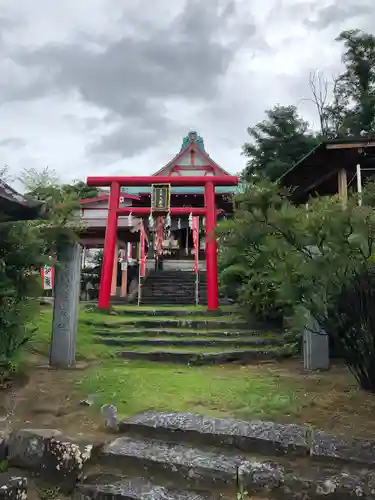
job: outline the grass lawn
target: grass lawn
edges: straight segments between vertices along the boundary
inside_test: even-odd
[[[328,373],[302,374],[299,361],[290,361],[283,363],[264,363],[246,366],[228,365],[224,366],[192,367],[145,362],[125,361],[114,357],[115,351],[119,349],[93,343],[92,328],[81,321],[103,321],[103,314],[81,311],[77,345],[77,360],[88,360],[88,366],[82,370],[55,371],[35,367],[35,362],[40,362],[40,355],[47,355],[50,336],[52,317],[51,308],[42,312],[37,333],[28,347],[30,359],[34,358],[34,365],[30,370],[30,383],[20,390],[19,396],[25,403],[20,405],[15,420],[29,421],[34,425],[62,428],[71,433],[81,433],[98,427],[100,405],[104,403],[116,403],[120,417],[148,410],[188,411],[217,416],[230,416],[246,419],[257,418],[287,422],[308,423],[315,426],[349,434],[375,437],[375,397],[359,390],[356,383],[345,367],[337,366]],[[93,395],[94,404],[91,409],[79,407],[79,399]],[[49,408],[57,408],[53,414],[40,412],[40,407],[47,403]],[[119,316],[108,316],[105,321],[118,322]],[[64,408],[71,408],[68,413],[64,415]]]

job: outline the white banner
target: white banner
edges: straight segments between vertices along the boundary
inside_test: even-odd
[[[53,280],[54,270],[52,267],[48,266],[44,266],[42,269],[42,273],[43,287],[44,290],[52,290],[53,288]]]

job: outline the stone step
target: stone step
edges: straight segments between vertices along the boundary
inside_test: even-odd
[[[182,293],[184,294],[177,293],[170,296],[167,292],[163,293],[162,291],[156,293],[148,292],[141,294],[141,302],[145,300],[150,300],[155,299],[155,302],[160,305],[176,305],[176,306],[184,304],[189,305],[196,305],[196,298],[195,294],[191,293]],[[207,303],[207,297],[203,294],[199,294],[199,300],[205,299]],[[182,303],[178,302],[182,300]]]
[[[284,456],[295,457],[308,457],[312,460],[339,465],[349,464],[362,467],[366,466],[373,469],[375,465],[375,440],[367,440],[339,437],[321,430],[313,429],[307,425],[287,424],[257,420],[245,421],[229,418],[218,418],[189,413],[149,411],[123,420],[118,423],[119,431],[130,436],[162,440],[178,444],[188,443],[194,445],[212,447],[223,450],[228,449],[233,452],[249,453],[272,457]]]
[[[144,305],[154,306],[163,305],[170,305],[181,306],[183,305],[188,306],[192,306],[196,304],[195,297],[174,297],[168,300],[165,295],[162,297],[145,297],[141,300],[141,304]],[[207,299],[200,297],[199,300],[199,304],[203,305],[207,305]]]
[[[223,418],[207,417],[199,414],[150,411],[119,421],[119,431],[133,437],[151,438],[176,443],[185,443],[218,447],[232,451],[259,454],[267,456],[295,456],[306,457],[310,454],[310,450],[307,438],[307,427],[291,424],[282,424],[257,420],[251,421],[243,421],[230,418]]]
[[[279,351],[274,347],[268,347],[248,349],[230,349],[210,350],[192,350],[192,348],[184,350],[173,349],[166,347],[162,350],[158,350],[151,348],[144,350],[140,347],[135,350],[123,350],[118,352],[118,356],[124,359],[131,360],[137,360],[194,365],[198,366],[219,364],[234,363],[239,363],[248,364],[253,362],[276,360],[279,356]]]
[[[169,290],[190,289],[195,289],[196,285],[195,282],[187,283],[186,282],[182,283],[176,283],[176,284],[170,281],[167,281],[163,282],[147,282],[143,284],[143,288],[154,288],[152,289],[168,288]],[[205,284],[200,284],[199,287],[201,289],[207,289],[207,285]]]
[[[248,462],[241,456],[233,454],[224,454],[216,451],[199,449],[185,444],[178,444],[155,440],[130,437],[119,437],[109,444],[105,446],[99,459],[99,464],[107,466],[114,466],[119,470],[123,470],[127,475],[138,476],[146,475],[149,481],[156,481],[160,484],[184,489],[215,490],[221,490],[229,485],[233,488],[233,493],[235,494],[237,472],[239,467],[245,468]],[[264,473],[273,474],[278,482],[280,476],[279,467],[261,463],[257,460],[252,464],[264,469]]]
[[[245,322],[237,321],[228,322],[228,320],[223,321],[215,318],[197,319],[188,318],[184,319],[156,318],[151,316],[150,318],[143,318],[138,320],[118,321],[81,320],[80,323],[93,326],[97,329],[104,328],[115,329],[119,330],[124,328],[128,329],[132,328],[133,329],[163,329],[168,330],[174,328],[180,329],[205,330],[238,331],[248,331],[252,326]]]
[[[195,290],[180,289],[175,291],[175,293],[171,293],[171,292],[165,289],[142,289],[141,297],[159,297],[170,298],[177,297],[182,298],[186,297],[193,298],[195,301],[196,294]],[[198,296],[202,296],[207,297],[207,291],[198,290]]]
[[[177,305],[181,306],[182,305],[191,306],[196,304],[195,298],[177,298],[168,300],[165,297],[161,298],[152,298],[154,297],[145,298],[140,301],[141,305],[155,306],[166,305]],[[203,305],[207,305],[207,299],[201,298],[199,300],[199,304]]]
[[[165,278],[161,279],[163,280],[148,279],[144,282],[144,286],[149,286],[153,285],[158,286],[168,285],[171,287],[177,288],[181,286],[195,286],[197,281],[193,280],[186,280],[182,281]],[[199,282],[199,286],[207,286],[207,282]]]
[[[94,338],[96,342],[111,346],[119,346],[123,347],[132,346],[172,346],[176,348],[199,347],[222,347],[224,350],[232,347],[268,347],[281,346],[283,343],[282,339],[271,338],[269,339],[260,337],[248,338],[229,338],[211,338],[207,339],[191,338],[186,338],[182,339],[173,337],[165,339],[135,338],[110,338],[107,336],[98,336]]]
[[[161,288],[143,288],[141,292],[142,296],[169,296],[167,297],[177,296],[184,297],[186,294],[194,298],[196,294],[194,288],[189,289],[185,288],[180,288],[174,291],[166,288]],[[199,295],[207,295],[206,290],[198,290]]]
[[[194,279],[194,280],[198,279],[200,281],[206,281],[207,277],[206,273],[200,272],[197,278],[195,272],[183,271],[164,271],[166,272],[153,273],[155,272],[149,273],[148,272],[147,279],[163,279],[170,278],[176,280],[181,280],[181,281]]]
[[[144,286],[150,287],[153,286],[167,286],[175,288],[186,287],[191,286],[195,286],[195,280],[187,281],[176,281],[176,282],[170,279],[166,278],[162,280],[159,280],[149,279],[145,282]],[[200,283],[200,286],[206,286],[206,283]]]
[[[206,316],[211,316],[215,317],[220,316],[229,316],[235,314],[235,310],[228,308],[221,310],[216,310],[210,311],[205,308],[198,309],[174,308],[150,308],[134,307],[123,309],[114,307],[115,312],[119,315],[146,316],[150,316],[157,317],[161,316],[166,317],[166,316],[177,317],[193,316],[200,313]]]
[[[194,287],[194,289],[196,285],[195,281],[173,282],[175,281],[171,280],[166,279],[168,280],[158,281],[148,280],[142,285],[145,287],[167,287],[177,289],[184,287]],[[207,284],[205,283],[200,283],[199,286],[200,288],[203,287],[207,288]]]
[[[191,270],[185,270],[167,269],[160,271],[156,271],[152,269],[151,271],[150,269],[148,276],[151,277],[160,277],[164,276],[179,277],[183,279],[186,278],[193,277],[197,276],[195,272]],[[200,270],[199,273],[199,277],[201,278],[205,278],[207,274],[205,270]]]
[[[94,334],[104,337],[120,338],[124,337],[140,337],[155,338],[163,336],[173,337],[179,339],[186,337],[192,338],[194,336],[199,339],[199,337],[209,337],[221,339],[227,339],[232,337],[235,339],[239,339],[250,336],[255,337],[269,338],[282,339],[282,332],[273,334],[265,333],[261,331],[251,330],[195,330],[183,329],[179,330],[157,329],[143,329],[145,328],[135,329],[134,328],[127,330],[96,330]]]
[[[338,464],[320,464],[311,462],[308,458],[289,459],[280,457],[271,461],[256,455],[238,454],[184,444],[179,444],[151,439],[144,439],[126,436],[118,438],[104,447],[99,457],[99,466],[121,470],[129,477],[142,477],[146,475],[150,482],[154,482],[167,489],[191,490],[223,495],[227,498],[238,498],[239,489],[248,493],[250,498],[257,494],[268,495],[264,498],[297,499],[333,499],[341,500],[355,498],[374,499],[375,472],[368,469],[347,469]],[[106,484],[112,484],[108,479]]]
[[[163,284],[165,285],[154,285],[150,286],[144,285],[141,290],[149,290],[154,292],[161,291],[170,295],[171,295],[175,292],[177,293],[183,291],[189,293],[195,294],[195,292],[196,288],[194,284],[187,286],[172,287],[167,284]],[[206,287],[199,287],[199,291],[204,292],[208,291]]]
[[[86,500],[90,499],[97,500],[107,500],[111,499],[116,500],[208,500],[208,496],[203,496],[193,491],[184,491],[166,488],[155,484],[143,478],[130,478],[115,476],[100,477],[96,476],[92,476],[87,478],[84,484],[77,484],[75,500]]]

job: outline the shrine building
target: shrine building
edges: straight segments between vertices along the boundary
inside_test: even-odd
[[[117,245],[118,263],[114,266],[112,284],[112,296],[125,297],[129,294],[130,288],[128,277],[128,267],[142,261],[141,233],[145,241],[144,260],[145,278],[155,270],[155,258],[162,260],[161,277],[164,270],[172,273],[185,272],[184,277],[199,270],[202,284],[206,267],[204,218],[200,217],[197,221],[199,238],[194,237],[193,232],[191,215],[171,216],[164,218],[163,241],[156,242],[158,220],[150,216],[141,217],[133,216],[130,211],[130,215],[119,215],[117,227]],[[223,177],[231,175],[212,159],[206,150],[203,138],[192,130],[183,140],[179,152],[164,166],[152,174],[157,186],[159,178],[182,176],[186,177],[217,176]],[[80,211],[78,215],[82,224],[81,243],[86,249],[103,247],[108,213],[109,193],[103,190],[97,198],[82,200],[80,204]],[[204,208],[204,186],[169,186],[170,207]],[[128,208],[151,207],[153,186],[142,187],[131,186],[121,188],[119,208]],[[233,210],[232,198],[238,187],[232,186],[215,186],[215,200],[218,220],[231,215]]]

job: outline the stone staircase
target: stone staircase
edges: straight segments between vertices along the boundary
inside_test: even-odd
[[[210,312],[202,310],[171,308],[158,308],[142,307],[115,309],[116,322],[109,315],[108,320],[90,322],[95,342],[104,344],[113,349],[116,355],[126,359],[179,363],[196,365],[229,363],[234,362],[247,363],[276,358],[279,354],[279,348],[283,342],[283,335],[281,331],[267,331],[263,325],[255,324],[251,325],[237,318],[230,309]]]
[[[141,296],[141,304],[146,305],[192,305],[196,304],[196,275],[194,271],[184,270],[164,270],[159,272],[150,271],[142,287]],[[199,304],[207,304],[207,290],[206,271],[199,271]]]
[[[292,499],[309,500],[316,499],[343,500],[356,498],[375,499],[375,442],[339,438],[320,431],[313,431],[305,426],[256,421],[241,421],[213,418],[190,414],[156,412],[152,411],[119,422],[117,430],[118,436],[103,446],[97,454],[95,462],[86,464],[84,479],[76,485],[74,498],[78,500],[88,499],[103,500],[114,499],[151,500],[199,500],[218,499],[229,500]]]

